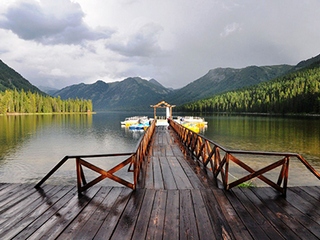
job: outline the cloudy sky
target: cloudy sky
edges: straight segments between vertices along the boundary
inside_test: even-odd
[[[320,0],[196,0],[70,0],[0,0],[0,59],[21,74],[33,84],[37,86],[48,86],[59,88],[78,83],[95,83],[98,79],[108,82],[120,81],[128,77],[140,76],[145,79],[155,79],[165,86],[176,88],[182,87],[204,75],[211,69],[222,67],[242,68],[251,65],[297,64],[298,62],[320,54]]]

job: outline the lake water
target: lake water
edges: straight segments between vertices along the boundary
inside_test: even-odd
[[[66,155],[78,155],[111,153],[130,152],[134,150],[142,132],[133,132],[121,127],[120,122],[126,117],[137,115],[137,113],[119,112],[108,112],[89,115],[35,115],[13,116],[0,116],[0,182],[25,183],[36,183],[47,173]],[[217,115],[204,116],[208,124],[208,128],[202,132],[203,135],[224,146],[231,149],[286,152],[292,152],[301,153],[316,170],[320,171],[320,118],[312,117],[297,118],[289,117],[247,116]],[[319,181],[298,161],[290,161],[289,185],[320,185]],[[75,166],[74,161],[70,161],[47,181],[51,183],[75,184]],[[97,164],[102,167],[109,168],[110,162],[100,159]],[[152,117],[153,112],[140,114]],[[252,163],[260,161],[250,159]]]

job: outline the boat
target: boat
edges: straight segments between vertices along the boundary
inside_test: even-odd
[[[200,127],[195,123],[184,123],[181,125],[189,129],[190,130],[191,130],[196,133],[199,133],[200,131]]]
[[[198,127],[203,127],[207,126],[207,122],[204,119],[204,118],[192,116],[183,116],[185,117],[178,116],[176,119],[177,122],[183,125],[183,124],[188,123],[192,123],[198,125]]]
[[[142,123],[147,123],[145,122],[149,123],[150,119],[146,116],[131,116],[133,117],[128,117],[123,121],[121,121],[121,126],[128,127],[132,125]]]
[[[149,123],[140,123],[136,124],[133,124],[129,126],[129,129],[132,130],[145,130],[149,127]]]

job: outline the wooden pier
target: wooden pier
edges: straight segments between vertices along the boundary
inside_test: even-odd
[[[140,175],[138,184],[135,191],[127,187],[111,186],[94,186],[78,195],[77,186],[56,186],[44,184],[38,190],[32,184],[0,184],[0,239],[136,239],[292,239],[320,239],[320,186],[288,187],[285,198],[271,187],[261,187],[247,188],[235,187],[227,191],[219,188],[202,172],[201,168],[184,153],[183,148],[174,132],[166,127],[156,127],[143,169],[144,174]]]

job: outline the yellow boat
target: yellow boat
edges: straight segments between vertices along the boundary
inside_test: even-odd
[[[198,125],[194,123],[186,123],[182,124],[182,125],[190,130],[194,131],[195,133],[199,133],[200,131],[200,129]]]

